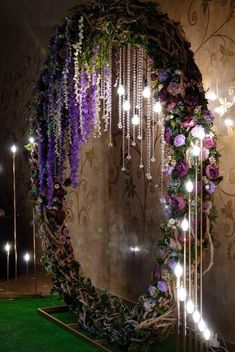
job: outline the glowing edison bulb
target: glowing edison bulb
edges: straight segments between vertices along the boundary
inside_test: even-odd
[[[159,101],[155,102],[155,103],[153,107],[153,111],[156,113],[161,113],[162,109],[161,103]]]
[[[189,300],[187,303],[186,308],[188,313],[191,314],[193,313],[194,309],[194,305],[192,301],[193,300]]]
[[[184,287],[180,287],[178,291],[178,296],[180,301],[185,301],[185,300],[187,296],[187,295],[186,291]]]
[[[198,329],[199,327],[200,332],[204,332],[206,328],[206,325],[203,319],[201,318],[198,324]]]
[[[123,104],[123,110],[125,111],[129,111],[131,107],[130,104],[129,100],[125,100]]]
[[[27,251],[24,256],[24,259],[26,263],[29,262],[30,258],[30,255]]]
[[[217,98],[217,96],[213,91],[209,90],[210,91],[206,92],[205,96],[207,100],[211,101],[215,101]]]
[[[233,121],[229,118],[226,118],[224,121],[225,126],[230,127],[233,125]]]
[[[132,123],[135,127],[136,126],[140,124],[140,118],[137,114],[134,114],[133,118],[132,116]]]
[[[9,254],[11,247],[9,243],[7,242],[5,246],[5,250],[7,253],[8,254]]]
[[[183,268],[181,264],[179,263],[177,263],[175,267],[174,272],[176,277],[179,278],[182,276],[183,272]]]
[[[121,83],[118,87],[117,92],[119,96],[123,96],[125,93],[125,89],[123,85]]]
[[[29,137],[29,141],[32,145],[35,141],[34,137]]]
[[[142,93],[143,97],[147,99],[151,97],[151,90],[149,86],[145,86],[143,92]]]
[[[188,230],[189,226],[189,225],[188,221],[185,217],[181,224],[181,227],[184,232],[186,232]]]
[[[200,154],[200,147],[198,145],[194,145],[192,149],[192,155],[196,157],[198,157]]]
[[[11,150],[12,153],[15,154],[17,150],[17,149],[16,145],[12,145]]]
[[[188,193],[191,193],[193,190],[193,184],[191,180],[188,180],[185,185],[185,187]]]
[[[206,328],[204,332],[204,336],[205,340],[208,340],[206,341],[210,340],[211,334],[210,330],[207,328]]]
[[[195,310],[193,314],[193,319],[195,323],[198,323],[200,320],[200,314],[198,310]]]

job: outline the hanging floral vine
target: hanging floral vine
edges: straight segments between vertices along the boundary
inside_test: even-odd
[[[194,61],[192,52],[179,23],[173,22],[160,9],[156,3],[127,0],[112,0],[77,6],[58,28],[50,43],[48,57],[42,69],[34,94],[31,113],[31,133],[37,140],[27,148],[31,151],[32,185],[32,194],[37,212],[44,252],[42,260],[46,268],[51,274],[55,291],[59,294],[76,314],[81,325],[100,338],[104,338],[116,343],[130,346],[134,343],[144,341],[153,334],[162,339],[174,329],[176,319],[173,269],[182,256],[182,233],[180,222],[188,212],[188,200],[184,185],[188,177],[195,175],[195,166],[191,151],[196,144],[202,128],[206,135],[203,147],[203,206],[204,248],[209,240],[207,218],[212,224],[215,218],[215,210],[212,203],[213,194],[217,185],[221,179],[218,168],[219,155],[216,149],[216,135],[213,126],[213,116],[207,108],[207,103],[201,80],[201,75]],[[162,237],[159,244],[161,250],[147,293],[141,297],[135,307],[131,308],[115,297],[106,292],[100,292],[94,287],[89,279],[80,275],[80,265],[74,258],[69,231],[66,225],[66,187],[80,184],[77,176],[80,149],[92,132],[94,136],[99,136],[101,120],[105,123],[109,120],[112,109],[110,98],[112,67],[110,61],[110,44],[117,54],[122,46],[127,45],[143,49],[151,59],[151,71],[148,76],[155,96],[160,100],[163,109],[162,118],[164,129],[163,138],[165,142],[165,159],[162,167],[169,181],[161,201],[165,210],[165,220],[161,225]],[[100,116],[101,107],[98,98],[103,95],[104,116]],[[64,171],[69,166],[70,176]],[[99,85],[103,76],[105,85]]]

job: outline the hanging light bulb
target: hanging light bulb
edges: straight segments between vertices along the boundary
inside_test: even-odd
[[[118,87],[117,92],[119,96],[123,96],[125,93],[125,89],[123,85],[121,83]]]
[[[12,145],[11,150],[12,153],[15,154],[17,150],[17,149],[16,145]]]
[[[135,112],[132,118],[132,123],[135,127],[136,126],[140,124],[140,118],[138,114],[138,108],[135,108]]]
[[[178,291],[178,296],[180,301],[185,301],[185,300],[187,296],[187,295],[186,291],[184,287],[180,287]]]
[[[162,109],[161,103],[159,101],[155,102],[155,103],[153,107],[153,111],[156,113],[161,113]]]
[[[130,107],[131,108],[129,100],[125,100],[123,104],[123,110],[127,112],[128,111],[130,111]]]
[[[186,308],[188,313],[191,314],[193,313],[194,309],[194,305],[191,299],[187,302]]]
[[[210,90],[206,92],[205,96],[207,100],[211,101],[215,101],[217,99],[217,95],[212,91]]]
[[[193,184],[191,180],[188,180],[185,185],[185,187],[188,193],[191,193],[193,190]]]
[[[200,332],[204,332],[206,328],[206,325],[203,319],[201,318],[198,324],[198,327]]]
[[[174,269],[175,276],[178,278],[180,278],[182,276],[183,272],[183,268],[181,264],[179,263],[177,263]]]
[[[7,254],[9,255],[11,247],[9,243],[7,242],[4,248]]]
[[[29,262],[30,258],[30,255],[27,251],[24,256],[24,259],[26,263]]]
[[[181,227],[184,232],[186,232],[188,230],[189,226],[189,225],[188,221],[185,217],[181,224]]]
[[[149,99],[151,96],[151,90],[149,86],[145,86],[143,91],[142,94],[144,98]]]
[[[196,157],[200,155],[200,147],[198,145],[194,145],[192,149],[192,155]]]
[[[201,128],[198,134],[198,138],[201,140],[203,140],[205,137],[205,131],[203,127],[202,130]]]
[[[230,127],[233,125],[233,121],[229,118],[226,118],[224,121],[225,126]]]
[[[208,340],[206,341],[210,340],[211,334],[210,330],[207,328],[206,328],[204,332],[204,336],[205,340]]]
[[[198,310],[195,310],[193,314],[193,319],[195,323],[198,323],[200,320],[200,314]]]

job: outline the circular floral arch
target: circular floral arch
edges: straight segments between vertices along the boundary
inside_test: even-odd
[[[203,211],[204,247],[211,241],[209,221],[214,222],[215,212],[212,202],[213,193],[220,180],[218,168],[218,155],[212,114],[208,110],[200,72],[194,61],[194,57],[180,24],[169,19],[156,3],[131,0],[113,0],[90,3],[73,8],[70,14],[57,29],[50,42],[49,53],[41,72],[34,94],[31,113],[31,132],[36,141],[27,147],[31,151],[32,183],[32,193],[35,203],[44,253],[42,261],[52,278],[55,292],[59,294],[76,314],[81,325],[97,336],[124,345],[144,341],[153,334],[160,338],[167,336],[174,328],[176,320],[173,269],[177,262],[182,259],[181,222],[188,212],[188,197],[183,183],[195,175],[195,166],[191,153],[192,146],[196,145],[202,129],[206,134],[203,143],[203,199],[201,211]],[[96,84],[95,78],[97,70],[106,60],[93,60],[98,46],[109,47],[110,42],[117,48],[128,44],[145,50],[152,61],[151,72],[152,86],[162,105],[164,117],[164,137],[167,150],[165,164],[166,171],[171,179],[167,185],[163,202],[167,209],[166,219],[161,225],[160,255],[156,259],[156,265],[147,293],[139,298],[138,303],[133,307],[129,307],[119,299],[106,292],[101,292],[93,286],[90,279],[80,275],[80,264],[75,260],[66,221],[66,187],[77,185],[77,172],[79,161],[79,152],[84,140],[84,133],[88,136],[92,129],[94,111]],[[82,126],[75,99],[76,94],[84,100],[83,107],[87,114]],[[77,72],[84,76],[89,70],[86,95],[78,81]]]

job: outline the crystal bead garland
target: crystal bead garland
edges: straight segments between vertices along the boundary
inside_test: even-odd
[[[99,72],[97,79],[96,96],[96,112],[95,121],[94,132],[93,134],[94,138],[98,138],[101,137],[102,133],[101,128],[100,114],[101,110],[101,101],[100,97],[101,93],[101,76]]]
[[[146,176],[149,181],[152,178],[151,173],[151,130],[152,110],[152,98],[151,83],[151,79],[150,66],[147,58],[146,62],[147,68],[147,84],[145,88],[144,87],[143,95],[145,92],[145,96],[147,100],[147,111],[146,136],[146,148],[147,150],[146,155],[147,161],[146,159],[147,165],[147,171]]]
[[[159,118],[161,126],[161,170],[160,185],[161,199],[163,202],[164,198],[164,181],[165,163],[165,141],[164,137],[165,131],[164,124],[164,120],[163,116],[159,115]]]
[[[143,69],[144,55],[143,48],[139,48],[137,55],[138,57],[137,76],[137,86],[138,84],[137,93],[137,107],[139,111],[139,116],[140,120],[138,134],[137,138],[140,142],[140,162],[139,167],[142,168],[144,167],[143,162],[143,100],[142,96],[143,88]]]
[[[112,145],[112,47],[113,46],[109,45],[109,59],[108,68],[107,87],[107,117],[109,125],[109,142],[108,146],[111,147],[112,147],[113,143]]]
[[[118,120],[118,128],[121,129],[122,129],[122,116],[123,112],[122,108],[123,102],[123,97],[125,93],[125,90],[123,84],[123,50],[122,46],[119,50],[119,65],[118,84],[118,90],[117,90],[119,102],[118,115],[119,115]]]
[[[128,43],[127,50],[127,101],[128,103],[126,107],[126,110],[127,132],[126,136],[127,140],[127,148],[128,152],[127,155],[127,159],[129,160],[131,159],[130,150],[130,137],[131,139],[130,132],[130,115],[131,109],[130,105],[131,99],[131,70],[130,72],[131,64],[131,55],[130,46]]]
[[[135,141],[136,135],[136,126],[139,125],[139,119],[138,110],[136,106],[137,91],[136,72],[136,56],[137,52],[136,49],[133,49],[133,59],[132,57],[133,65],[132,69],[133,71],[133,93],[133,104],[132,125],[133,123],[132,132],[132,145],[133,147],[136,146],[136,139]]]

